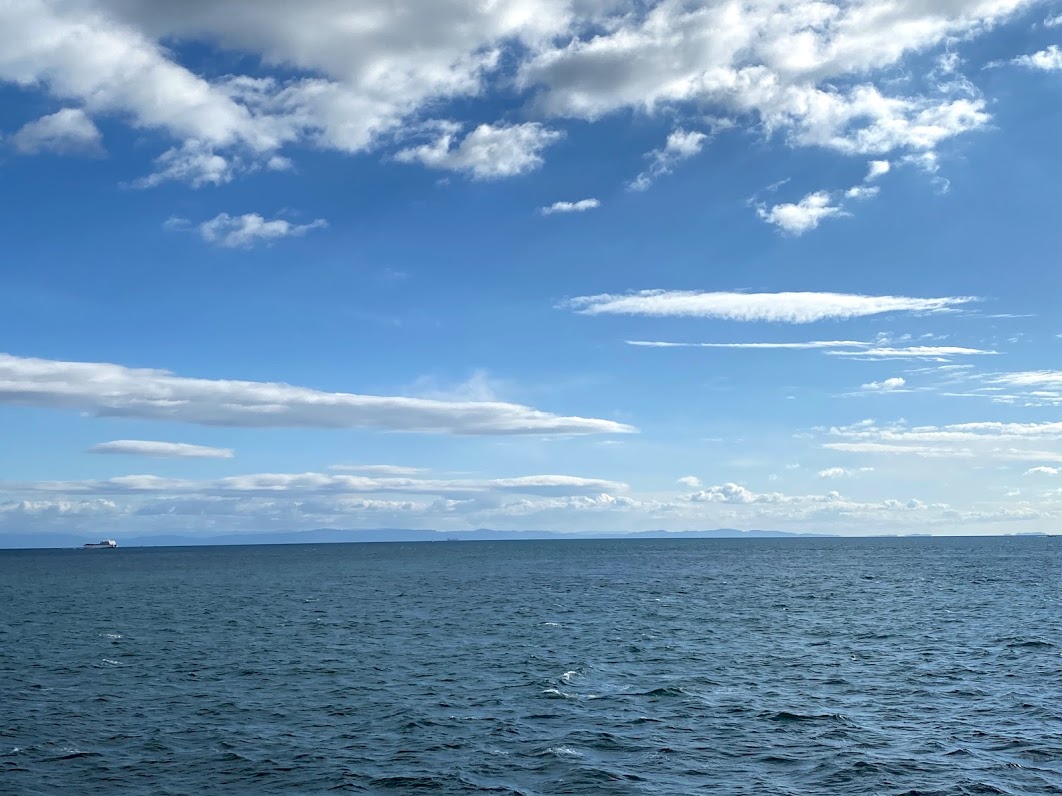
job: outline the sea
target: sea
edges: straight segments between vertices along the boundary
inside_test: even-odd
[[[1061,794],[1062,785],[1062,538],[1054,537],[966,538],[587,540],[0,551],[0,791],[4,796],[144,794],[689,794],[958,796],[968,794]]]

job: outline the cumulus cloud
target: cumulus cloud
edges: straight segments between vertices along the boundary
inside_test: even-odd
[[[199,224],[197,228],[204,241],[215,245],[228,248],[250,248],[258,243],[269,242],[287,237],[301,237],[311,230],[323,228],[329,224],[323,218],[304,224],[296,224],[284,219],[267,220],[257,213],[247,213],[236,217],[223,212],[214,218]]]
[[[95,445],[88,449],[89,453],[108,454],[135,455],[159,458],[231,458],[235,455],[233,449],[204,446],[191,444],[140,440],[116,440]]]
[[[558,213],[573,213],[583,212],[600,207],[600,201],[595,198],[589,198],[574,202],[564,201],[558,201],[553,204],[539,209],[539,212],[543,215],[550,215]]]
[[[830,194],[824,191],[809,193],[796,203],[780,203],[769,208],[764,204],[757,205],[757,213],[764,221],[777,227],[786,233],[798,236],[817,227],[824,219],[848,215],[841,206],[834,204]]]
[[[875,180],[888,173],[891,169],[891,163],[887,160],[871,160],[868,165],[868,171],[864,181],[869,182]]]
[[[170,181],[184,182],[194,188],[200,188],[207,185],[218,186],[230,182],[241,168],[241,162],[230,157],[224,157],[216,152],[211,146],[197,140],[189,140],[180,146],[169,149],[155,159],[156,171],[131,183],[134,188],[151,188]]]
[[[236,0],[222,4],[116,0],[76,3],[25,0],[0,7],[0,79],[129,124],[137,130],[158,132],[174,146],[143,186],[180,178],[199,185],[218,184],[245,170],[276,164],[279,150],[303,145],[354,154],[388,146],[433,109],[490,97],[494,89],[517,94],[529,116],[595,120],[624,109],[702,120],[710,116],[800,146],[824,148],[849,155],[932,152],[940,143],[989,123],[986,101],[969,84],[882,80],[882,76],[905,66],[905,58],[990,30],[1031,5],[1027,0],[933,3],[900,0],[885,12],[871,0],[772,0],[752,4],[546,0],[494,3],[441,0],[409,7],[377,0],[339,7],[330,0],[283,4]],[[433,167],[456,169],[484,179],[524,172],[538,164],[529,142],[500,141],[497,127],[483,126],[459,144],[453,140],[408,150],[407,157]],[[255,74],[219,75],[180,63],[174,42],[248,54]],[[681,155],[704,142],[689,140],[659,150]],[[653,158],[646,179],[664,172]]]
[[[817,476],[821,479],[837,479],[853,477],[864,473],[873,472],[875,468],[871,467],[848,468],[838,467],[832,467],[818,471]]]
[[[1021,56],[1013,59],[1012,63],[1019,66],[1042,71],[1053,71],[1062,70],[1062,49],[1057,45],[1052,45],[1047,48],[1032,54]]]
[[[780,516],[786,514],[793,514],[807,518],[827,515],[844,516],[872,515],[877,513],[922,512],[929,508],[925,502],[915,499],[900,500],[892,499],[869,503],[850,500],[835,491],[822,494],[800,495],[790,495],[782,493],[758,493],[742,485],[733,482],[709,487],[686,497],[691,504],[721,504],[766,510],[766,516]]]
[[[1062,472],[1062,468],[1045,466],[1039,466],[1027,470],[1023,475],[1031,475],[1040,474],[1052,476],[1058,475]]]
[[[520,85],[540,88],[539,106],[553,115],[596,119],[623,107],[652,112],[686,102],[722,108],[725,115],[747,115],[758,119],[768,132],[784,131],[790,144],[826,147],[850,154],[878,154],[901,148],[927,149],[950,137],[987,123],[983,100],[930,95],[890,96],[866,81],[836,88],[838,78],[864,78],[870,71],[898,63],[904,56],[1007,17],[1019,2],[986,3],[973,10],[904,2],[884,16],[868,3],[810,3],[741,5],[660,2],[634,10],[626,6],[605,31],[563,42],[536,55],[521,68]]]
[[[906,385],[906,380],[901,377],[892,377],[879,382],[874,382],[866,383],[861,386],[861,390],[870,391],[888,392],[900,390]]]
[[[691,158],[700,152],[709,136],[702,132],[685,130],[679,127],[669,135],[664,147],[652,151],[645,156],[650,160],[650,166],[634,178],[629,184],[630,189],[636,191],[646,190],[657,178],[671,173],[678,162]]]
[[[83,110],[72,108],[64,108],[56,112],[28,123],[11,136],[11,143],[18,152],[25,154],[34,154],[45,152],[67,155],[76,155],[99,156],[103,154],[102,137],[99,130]]]
[[[452,401],[328,392],[281,383],[188,378],[163,370],[127,367],[108,363],[70,362],[0,355],[0,403],[77,410],[98,416],[142,418],[219,426],[333,428],[372,428],[414,432],[484,435],[617,433],[634,431],[630,426],[608,420],[560,416],[516,404],[493,401]]]
[[[875,197],[880,192],[880,188],[876,186],[857,185],[850,188],[845,192],[845,197],[850,199],[863,200]]]
[[[677,483],[690,488],[697,489],[702,486],[700,479],[695,476],[684,476],[677,479]]]
[[[399,162],[420,162],[427,167],[468,173],[475,179],[485,180],[516,176],[535,170],[543,164],[542,151],[563,137],[563,133],[549,129],[535,121],[521,124],[501,125],[480,124],[455,146],[456,135],[461,126],[454,124],[445,125],[441,134],[431,143],[399,151],[395,157]]]
[[[811,292],[753,293],[646,290],[628,294],[604,294],[571,298],[564,306],[587,315],[612,314],[661,317],[710,317],[738,321],[762,321],[803,324],[828,319],[845,319],[897,312],[929,313],[947,311],[977,300],[973,297],[918,298]]]

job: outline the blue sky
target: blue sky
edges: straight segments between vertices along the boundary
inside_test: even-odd
[[[768,528],[853,534],[1056,531],[1062,518],[1062,322],[1058,321],[1062,5],[1036,2],[634,2],[630,0],[436,0],[420,3],[182,4],[179,13],[142,0],[73,3],[20,0],[0,7],[0,178],[5,188],[0,326],[0,532],[133,535],[337,527],[599,530]]]

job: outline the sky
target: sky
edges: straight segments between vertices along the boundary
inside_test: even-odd
[[[1062,531],[1062,271],[1059,264],[1062,144],[1062,4],[1021,0],[450,0],[155,3],[145,0],[8,0],[0,9],[0,533],[109,537],[337,528],[528,529],[566,531],[765,529],[845,534],[992,534]]]

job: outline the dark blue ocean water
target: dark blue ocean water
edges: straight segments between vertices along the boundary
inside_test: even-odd
[[[1062,538],[721,540],[501,542],[0,552],[0,792],[6,794],[324,794],[328,793],[549,794],[1062,794]]]

